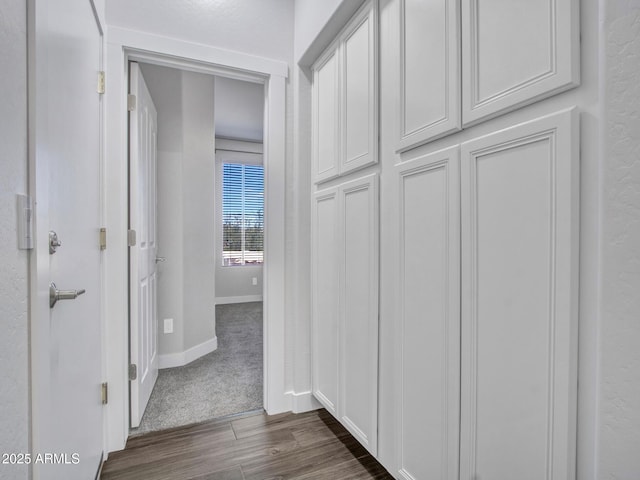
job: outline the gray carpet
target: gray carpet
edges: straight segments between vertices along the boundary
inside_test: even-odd
[[[218,349],[185,366],[160,370],[158,379],[139,428],[131,429],[132,435],[165,429],[203,421],[227,415],[259,409],[263,408],[263,355],[262,302],[216,305],[216,331],[218,339]]]

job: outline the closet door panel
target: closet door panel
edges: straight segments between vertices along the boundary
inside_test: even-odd
[[[408,480],[426,480],[431,479],[458,480],[459,406],[460,279],[459,186],[459,157],[458,146],[404,163],[396,167],[399,185],[400,225],[399,233],[400,297],[398,316],[399,322],[398,364],[399,400],[398,434],[399,444],[399,477]]]
[[[343,97],[342,102],[342,159],[339,173],[345,173],[377,162],[377,78],[376,74],[377,54],[377,42],[376,13],[371,0],[355,17],[347,28],[342,48],[342,93]]]
[[[530,122],[462,144],[462,345],[461,480],[473,480],[478,478],[531,480],[543,478],[557,480],[574,478],[576,425],[577,343],[578,196],[577,117],[575,112],[569,111]]]
[[[339,174],[339,93],[339,63],[337,50],[334,48],[321,58],[314,68],[313,103],[313,172],[315,183],[332,178]]]
[[[340,285],[342,312],[340,325],[341,339],[340,389],[339,418],[346,427],[372,454],[376,455],[377,441],[378,318],[378,199],[377,176],[369,176],[344,184],[341,188],[342,230],[344,234],[342,239],[343,265]]]
[[[400,134],[398,150],[407,150],[416,145],[460,129],[460,47],[459,4],[458,0],[400,0],[400,43],[401,47],[400,62]]]
[[[319,191],[314,197],[312,227],[312,335],[313,393],[323,406],[334,415],[337,415],[338,391],[338,333],[339,299],[339,266],[341,259],[338,228],[339,224],[338,196],[336,189]]]
[[[512,2],[501,0],[471,0],[462,2],[463,68],[463,120],[466,125],[550,96],[579,84],[579,16],[577,0],[528,0],[524,2]]]

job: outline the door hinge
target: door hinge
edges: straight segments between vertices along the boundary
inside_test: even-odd
[[[129,367],[129,373],[128,371],[130,381],[133,381],[137,379],[137,365],[135,364],[130,364]]]
[[[106,249],[107,245],[107,241],[106,228],[102,227],[101,229],[100,227],[99,239],[99,243],[100,249],[101,251]]]
[[[17,216],[18,226],[17,224],[18,240],[18,249],[25,250],[30,250],[34,248],[33,223],[33,202],[31,197],[27,195],[17,194],[17,205],[18,209]]]
[[[108,384],[107,382],[103,382],[101,386],[101,390],[102,404],[105,405],[108,403]]]
[[[127,97],[127,103],[128,111],[134,111],[136,107],[136,96],[132,94],[129,94]]]
[[[128,236],[127,238],[128,246],[131,247],[136,245],[136,231],[134,230],[128,230]]]
[[[97,93],[100,94],[104,94],[105,92],[105,72],[103,71],[99,71],[98,74]]]

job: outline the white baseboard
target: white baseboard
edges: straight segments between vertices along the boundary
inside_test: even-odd
[[[252,302],[256,302],[263,301],[263,295],[248,295],[244,296],[220,297],[215,298],[215,305],[224,304],[243,303]]]
[[[217,336],[214,336],[213,338],[191,348],[182,352],[158,355],[159,367],[161,369],[183,366],[201,357],[216,350],[218,345]]]
[[[292,409],[293,413],[301,413],[319,409],[324,407],[315,399],[310,391],[307,392],[297,393],[292,393]]]

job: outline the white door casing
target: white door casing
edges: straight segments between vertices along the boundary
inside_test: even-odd
[[[130,264],[129,268],[130,286],[130,364],[135,366],[136,374],[130,385],[131,428],[138,427],[158,376],[157,325],[156,220],[157,200],[156,186],[157,126],[157,112],[137,62],[131,62],[130,67],[130,80],[132,100],[130,115],[130,181],[129,228],[136,233],[131,235],[130,243],[135,239],[135,245],[130,246]]]
[[[102,68],[102,31],[91,1],[62,0],[53,6],[49,2],[33,0],[29,6],[32,12],[30,27],[34,34],[31,52],[30,77],[34,79],[30,86],[30,188],[35,200],[35,222],[36,248],[32,254],[31,313],[32,460],[34,479],[82,479],[96,477],[103,453],[102,358],[100,225],[101,99],[97,89],[99,72]],[[85,290],[84,294],[68,300],[60,300],[51,309],[49,295],[51,281],[61,290]],[[48,233],[55,230],[61,243],[54,254],[49,253]],[[36,457],[47,453],[60,455],[56,461],[38,462]]]

